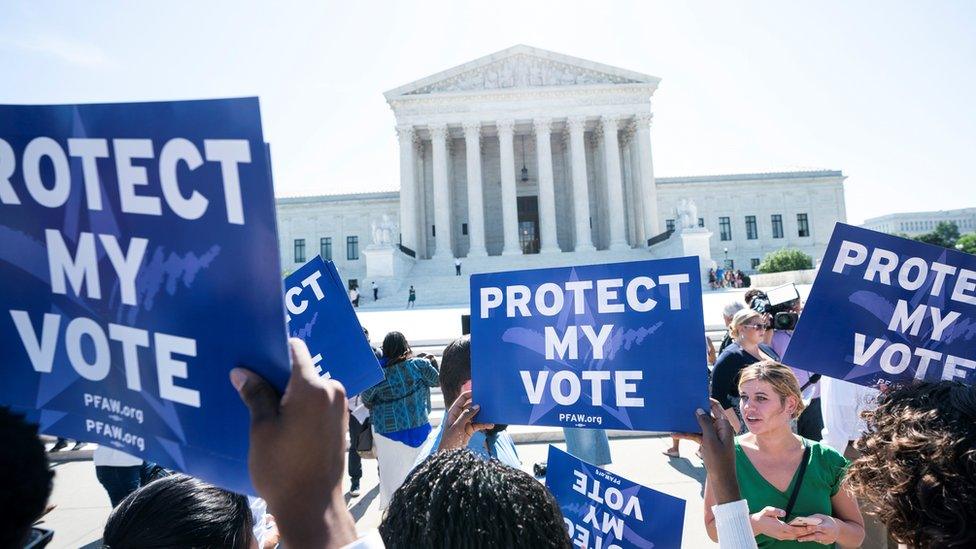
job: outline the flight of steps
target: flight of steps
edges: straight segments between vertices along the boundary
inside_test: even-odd
[[[462,276],[456,276],[453,259],[434,259],[417,261],[396,292],[382,291],[379,299],[374,301],[368,288],[371,281],[367,279],[361,282],[363,290],[359,310],[402,309],[406,307],[411,285],[415,288],[417,296],[416,307],[422,308],[467,305],[469,301],[469,278],[471,273],[483,273],[542,268],[634,261],[652,258],[646,249],[630,249],[621,251],[604,250],[591,252],[539,254],[507,256],[491,256],[479,258],[462,258]]]

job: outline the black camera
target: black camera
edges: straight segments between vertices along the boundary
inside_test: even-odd
[[[794,284],[790,283],[773,289],[768,292],[760,292],[755,296],[750,305],[752,309],[761,314],[768,314],[773,318],[769,328],[776,330],[793,330],[796,326],[799,315],[793,311],[800,299],[799,294]]]
[[[792,312],[778,312],[773,316],[772,329],[777,330],[794,330],[797,324],[799,316],[798,313]]]

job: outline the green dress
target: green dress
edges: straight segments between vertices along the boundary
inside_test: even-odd
[[[839,491],[848,463],[844,457],[833,449],[810,440],[803,439],[804,443],[810,447],[811,451],[800,489],[792,511],[783,521],[788,522],[798,516],[809,516],[816,513],[832,516],[831,497]],[[785,509],[797,478],[795,473],[787,490],[783,493],[762,477],[749,459],[736,437],[735,445],[736,457],[736,472],[742,497],[747,500],[750,513],[756,513],[768,506]],[[810,548],[825,545],[813,542],[783,541],[762,535],[756,537],[758,548]]]

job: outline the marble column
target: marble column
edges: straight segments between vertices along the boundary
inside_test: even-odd
[[[466,122],[463,126],[465,139],[468,212],[468,234],[470,244],[467,257],[483,257],[487,255],[485,244],[485,232],[481,164],[481,122]]]
[[[624,250],[629,248],[626,238],[623,185],[621,176],[620,155],[618,136],[619,118],[615,115],[606,115],[601,118],[604,142],[604,159],[606,168],[609,232],[609,250]]]
[[[620,142],[621,150],[621,167],[626,220],[625,227],[628,242],[639,242],[637,235],[637,226],[638,220],[635,211],[639,206],[634,192],[632,167],[630,151],[628,130],[625,128],[621,133],[621,138]]]
[[[627,190],[628,200],[629,227],[631,231],[632,241],[636,246],[641,247],[645,245],[647,239],[644,228],[643,201],[643,194],[640,181],[639,152],[636,142],[636,131],[633,124],[628,124],[624,132],[623,159],[623,166],[625,174],[625,185]]]
[[[641,113],[635,116],[637,143],[639,151],[641,188],[643,203],[644,232],[649,239],[660,233],[663,229],[659,224],[658,211],[657,207],[658,202],[656,185],[653,168],[650,132],[650,127],[653,115],[652,113]]]
[[[517,196],[513,141],[514,120],[501,120],[496,122],[500,148],[501,187],[504,243],[502,255],[520,255],[522,251],[519,243],[518,232]]]
[[[451,246],[450,206],[447,158],[448,154],[446,142],[448,131],[446,124],[429,126],[432,141],[433,173],[433,193],[435,236],[435,249],[432,259],[449,259],[453,257]]]
[[[395,128],[399,137],[400,157],[400,217],[399,222],[402,245],[419,253],[419,240],[418,236],[420,225],[418,221],[418,191],[415,176],[414,138],[415,132],[412,126],[406,125],[400,125]]]
[[[548,118],[540,118],[533,121],[536,138],[538,173],[538,193],[540,221],[540,253],[555,253],[560,251],[557,239],[555,202],[551,145],[551,132],[552,120]]]
[[[590,224],[590,210],[584,135],[586,123],[586,118],[582,116],[568,118],[568,124],[570,135],[572,176],[574,211],[575,241],[574,251],[578,252],[595,250],[592,240]]]

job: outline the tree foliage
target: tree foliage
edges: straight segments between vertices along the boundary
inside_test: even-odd
[[[771,273],[800,270],[813,269],[813,259],[798,249],[784,248],[767,254],[758,267],[759,273]]]
[[[944,247],[949,248],[954,248],[960,237],[958,226],[953,222],[941,221],[933,231],[916,236],[911,238],[917,241]]]
[[[976,233],[968,233],[958,238],[956,245],[957,249],[970,254],[976,254]]]

